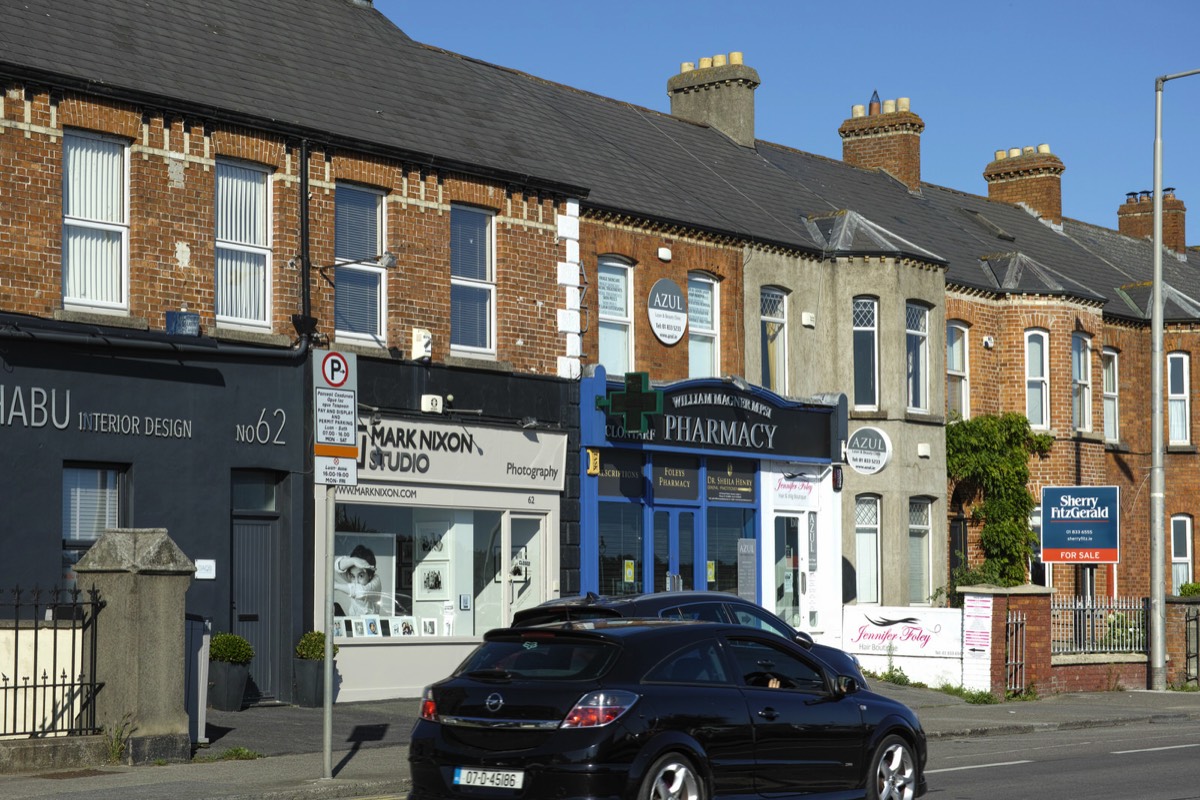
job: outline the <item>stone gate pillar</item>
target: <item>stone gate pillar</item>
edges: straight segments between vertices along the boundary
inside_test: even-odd
[[[130,742],[125,756],[133,763],[191,760],[191,747],[184,693],[185,594],[196,568],[162,528],[148,529],[108,529],[75,566],[80,588],[96,586],[104,605],[96,620],[97,654],[96,679],[104,684],[96,696],[97,724],[110,732],[125,723]]]

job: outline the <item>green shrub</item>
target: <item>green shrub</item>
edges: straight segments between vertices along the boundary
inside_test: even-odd
[[[1183,584],[1180,588],[1179,595],[1184,597],[1200,595],[1200,582],[1191,582]]]
[[[226,632],[220,632],[212,636],[210,643],[210,661],[226,662],[237,665],[248,665],[254,656],[254,651],[248,640],[239,635]]]
[[[309,631],[302,635],[295,649],[295,657],[304,660],[323,660],[325,656],[325,634],[320,631]],[[335,643],[333,650],[333,656],[337,655],[339,648]]]

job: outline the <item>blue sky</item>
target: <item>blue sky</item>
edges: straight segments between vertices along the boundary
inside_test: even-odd
[[[1200,3],[1195,0],[1057,0],[994,2],[926,0],[648,0],[483,2],[479,0],[375,0],[375,6],[414,40],[666,113],[666,83],[683,62],[740,50],[763,81],[756,93],[756,133],[761,139],[840,159],[842,146],[836,131],[854,104],[867,102],[875,89],[883,99],[907,96],[927,126],[922,138],[922,179],[962,191],[986,195],[982,172],[996,150],[1045,143],[1064,161],[1063,200],[1065,216],[1113,228],[1126,192],[1153,188],[1154,78],[1200,68]],[[1164,181],[1192,211],[1188,243],[1200,245],[1200,77],[1167,82],[1164,97]]]

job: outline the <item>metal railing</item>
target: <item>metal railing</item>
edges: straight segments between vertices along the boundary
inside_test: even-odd
[[[1025,667],[1026,649],[1026,614],[1022,611],[1010,610],[1007,615],[1005,633],[1006,685],[1006,692],[1010,694],[1023,694],[1026,690],[1026,671]]]
[[[100,733],[96,720],[95,697],[101,684],[96,680],[97,614],[102,604],[97,590],[23,590],[19,586],[8,593],[11,599],[0,598],[0,738],[36,738],[60,735],[86,735]]]
[[[1148,599],[1136,597],[1057,597],[1051,599],[1051,640],[1052,654],[1115,653],[1145,653],[1147,648],[1147,617]]]

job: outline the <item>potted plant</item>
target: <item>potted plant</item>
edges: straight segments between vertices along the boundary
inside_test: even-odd
[[[324,705],[324,682],[325,634],[320,631],[308,631],[301,636],[294,651],[293,668],[293,697],[296,704],[303,707],[319,707]],[[339,648],[334,644],[333,651],[335,657]]]
[[[209,705],[218,710],[227,711],[241,711],[249,675],[248,666],[254,655],[254,651],[248,640],[239,635],[226,632],[221,632],[212,636],[209,649],[210,660],[209,671]]]

